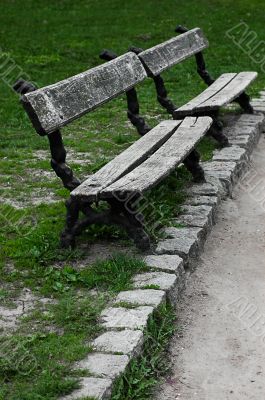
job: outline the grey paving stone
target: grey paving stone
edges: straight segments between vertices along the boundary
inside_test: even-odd
[[[237,166],[235,162],[209,161],[211,162],[206,162],[202,163],[205,173],[207,178],[208,175],[216,178],[220,180],[223,185],[224,188],[228,194],[231,194],[233,184],[236,182],[237,178]]]
[[[220,197],[220,186],[216,185],[217,184],[206,183],[203,183],[199,184],[192,184],[191,186],[187,188],[186,192],[188,196],[213,196]]]
[[[213,224],[214,218],[213,211],[213,207],[209,205],[192,205],[184,204],[182,207],[182,212],[179,216],[178,219],[182,219],[182,216],[189,215],[193,217],[195,222],[193,226],[196,227],[203,227],[200,223],[196,224],[196,222],[197,218],[199,222],[200,218],[202,218],[203,219],[205,217],[211,226]],[[188,230],[187,233],[187,238],[189,234],[190,234]]]
[[[236,177],[240,177],[245,170],[249,167],[249,153],[246,148],[241,147],[239,146],[233,145],[233,146],[225,148],[220,151],[217,151],[214,153],[212,161],[227,162],[233,162],[237,163],[235,168],[234,173]]]
[[[263,112],[264,114],[265,110],[265,106],[263,102],[262,104],[252,104],[253,107],[255,111],[259,112]]]
[[[184,204],[182,207],[183,211],[184,212],[188,214],[201,215],[205,215],[209,218],[212,218],[212,207],[207,205],[201,205],[197,206],[187,205]]]
[[[133,283],[135,288],[142,288],[146,286],[154,285],[158,286],[161,290],[169,291],[170,290],[176,285],[177,279],[176,275],[174,274],[167,273],[163,272],[146,272],[148,273],[137,274],[133,279]]]
[[[252,121],[247,122],[243,120],[239,123],[239,121],[236,125],[225,128],[224,132],[228,136],[230,144],[234,145],[238,145],[239,147],[243,147],[248,149],[248,153],[252,151],[253,147],[258,141],[262,130],[263,122],[258,122],[260,119],[257,121]]]
[[[165,293],[163,290],[145,289],[139,289],[137,290],[133,290],[121,292],[118,294],[115,300],[115,303],[125,302],[138,305],[149,305],[157,307],[162,303],[165,301]]]
[[[264,124],[265,120],[265,118],[263,114],[252,114],[254,115],[247,114],[243,114],[238,118],[237,123],[237,124],[254,125],[258,126],[258,127]]]
[[[183,259],[177,255],[150,255],[146,257],[145,256],[144,260],[147,266],[153,268],[166,272],[169,272],[174,273],[177,275],[183,272]]]
[[[244,125],[243,123],[241,124],[237,124],[233,126],[230,126],[226,128],[224,128],[224,132],[229,138],[229,142],[232,137],[251,135],[255,135],[257,133],[255,132],[258,128],[257,129],[256,124],[250,125]]]
[[[234,136],[229,139],[231,144],[234,145],[245,148],[248,154],[251,154],[257,141],[257,136],[251,135],[241,135],[239,136]]]
[[[202,247],[204,243],[205,239],[210,231],[214,220],[213,213],[213,208],[209,206],[200,205],[202,206],[185,206],[186,211],[183,211],[177,218],[173,220],[176,224],[182,224],[190,228],[201,228],[197,232],[197,236],[200,241],[200,247]],[[172,243],[167,243],[168,246],[172,246]],[[189,237],[192,237],[191,233]],[[181,231],[180,234],[181,236]]]
[[[214,196],[195,196],[197,195],[189,197],[185,200],[185,204],[188,205],[198,206],[199,205],[205,205],[213,207],[215,212],[217,211],[217,207],[220,202],[220,200],[218,197]]]
[[[226,187],[221,181],[218,176],[213,175],[215,174],[210,174],[206,172],[205,174],[205,178],[206,184],[208,184],[218,187],[218,197],[219,195],[220,199],[224,199],[227,197],[228,193]]]
[[[255,104],[256,103],[261,103],[265,104],[265,102],[264,97],[260,97],[258,98],[253,98],[251,102]]]
[[[102,326],[108,329],[118,329],[122,328],[137,329],[144,329],[147,323],[149,316],[153,313],[154,308],[150,306],[142,306],[132,309],[128,309],[120,307],[114,308],[116,307],[111,307],[104,310],[101,314]]]
[[[265,102],[263,98],[258,98],[260,99],[253,99],[251,102],[251,103],[253,107],[258,106],[265,106]]]
[[[187,227],[199,227],[204,229],[205,234],[211,230],[212,222],[208,217],[204,215],[196,216],[192,214],[184,214],[184,213],[177,216],[179,217],[173,220],[177,224],[182,224],[186,226]]]
[[[243,115],[239,118],[238,123],[235,128],[248,127],[247,126],[252,128],[252,130],[251,134],[255,137],[259,137],[261,133],[264,129],[265,119],[264,113],[260,111],[254,110],[259,113],[257,114],[256,114],[247,118]]]
[[[223,161],[242,162],[247,162],[248,160],[248,155],[245,149],[238,146],[230,146],[232,147],[227,147],[220,150],[215,150],[213,156],[212,161]]]
[[[210,171],[218,171],[216,172],[223,171],[228,173],[226,174],[233,173],[236,167],[236,163],[231,161],[225,161],[227,162],[221,161],[207,161],[203,163],[202,162],[203,167],[207,172]]]
[[[109,398],[111,394],[112,384],[112,379],[108,379],[88,377],[80,379],[80,389],[75,390],[70,394],[66,396],[60,398],[59,400],[80,400],[89,397],[95,398],[97,400],[104,400]]]
[[[110,353],[120,353],[125,354],[129,356],[129,358],[136,356],[140,353],[144,339],[142,330],[134,330],[126,329],[121,331],[109,331],[104,333],[94,340],[92,343],[93,348],[98,351]]]
[[[223,187],[225,195],[221,197],[224,198],[228,195],[229,196],[233,195],[232,194],[233,185],[232,183],[231,176],[232,175],[225,172],[212,171],[208,171],[205,175],[206,180],[214,178],[219,180],[221,183]]]
[[[89,371],[93,375],[97,377],[104,378],[116,379],[118,377],[123,373],[129,362],[129,357],[126,355],[118,355],[99,353],[91,353],[84,359],[75,364],[75,369],[85,369]]]
[[[134,277],[134,287],[139,288],[151,285],[156,285],[162,290],[166,291],[167,296],[170,301],[174,304],[178,298],[179,294],[185,285],[185,274],[177,276],[175,274],[162,272],[152,272],[148,273],[140,274]]]
[[[255,111],[258,111],[265,112],[265,104],[264,100],[260,99],[258,100],[252,101],[251,104]]]
[[[206,239],[205,232],[203,227],[189,227],[181,228],[173,227],[169,227],[164,229],[164,234],[166,239],[177,239],[181,237],[187,238],[191,238],[195,239],[199,247],[202,248]]]
[[[165,228],[164,232],[166,236],[166,239],[159,241],[156,250],[157,254],[177,254],[183,258],[185,265],[189,262],[190,257],[196,257],[199,253],[199,247],[197,234],[189,228]]]

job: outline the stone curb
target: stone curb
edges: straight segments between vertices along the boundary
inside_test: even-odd
[[[261,114],[250,115],[244,114],[233,120],[225,130],[233,146],[215,152],[212,161],[202,163],[206,176],[206,183],[193,185],[187,189],[188,198],[179,217],[173,221],[177,224],[185,224],[183,228],[170,227],[163,230],[164,238],[158,243],[154,254],[143,258],[151,272],[136,275],[133,280],[135,289],[119,293],[111,306],[104,310],[101,315],[101,322],[106,331],[91,343],[95,352],[88,354],[87,358],[75,364],[76,369],[89,369],[89,376],[81,379],[79,389],[66,396],[60,398],[60,400],[80,400],[85,397],[93,397],[98,400],[110,398],[114,381],[124,372],[131,359],[141,354],[144,338],[143,331],[151,314],[168,298],[171,302],[175,303],[186,284],[186,280],[193,260],[197,258],[202,251],[207,237],[216,221],[216,214],[221,201],[232,194],[233,187],[249,166],[249,157],[258,141],[263,130],[265,122],[265,117]],[[254,99],[252,103],[258,111],[265,111],[265,92],[261,92],[261,99]],[[124,302],[131,307],[123,307]]]

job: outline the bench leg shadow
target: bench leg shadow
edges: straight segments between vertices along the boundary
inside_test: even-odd
[[[238,103],[241,107],[245,113],[252,114],[254,113],[254,110],[250,103],[250,96],[245,92],[243,92],[239,97],[234,100],[234,102]]]
[[[211,127],[208,132],[208,135],[212,136],[222,147],[227,147],[229,146],[229,142],[228,137],[224,134],[223,129],[223,124],[219,116],[219,112],[217,110],[216,112],[210,113],[209,116],[213,119],[213,123]]]
[[[137,248],[143,251],[150,249],[150,239],[147,233],[145,232],[143,218],[142,214],[137,211],[136,206],[128,202],[124,203],[113,198],[107,200],[110,206],[108,210],[100,212],[95,210],[90,203],[82,203],[82,201],[78,201],[71,198],[66,203],[67,212],[66,217],[66,225],[61,235],[61,247],[64,248],[75,247],[76,237],[80,235],[86,228],[93,224],[110,225],[115,225],[123,228],[134,242]],[[84,214],[84,218],[79,219],[80,210]]]
[[[200,155],[198,151],[197,150],[193,150],[186,158],[183,162],[185,166],[192,175],[193,177],[193,181],[198,183],[205,182],[205,176],[203,168],[201,167],[199,163],[200,159]]]

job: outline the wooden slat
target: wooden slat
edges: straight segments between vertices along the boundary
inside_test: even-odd
[[[229,103],[237,97],[249,86],[251,82],[255,80],[257,76],[257,72],[241,72],[236,75],[236,77],[215,96],[204,103],[203,104],[204,107],[220,107],[225,105]]]
[[[186,157],[194,148],[211,126],[213,120],[209,117],[187,117],[181,124],[177,130],[165,144],[161,147],[149,158],[137,168],[105,189],[100,194],[100,198],[107,198],[124,193],[142,193],[156,185],[173,171]]]
[[[141,59],[148,71],[155,76],[159,74],[163,71],[197,53],[208,47],[208,42],[199,28],[195,28],[187,32],[142,52],[139,54],[139,58]]]
[[[239,73],[229,73],[221,75],[213,84],[202,93],[183,106],[174,111],[174,115],[182,118],[188,115],[191,115],[197,112],[205,112],[217,109],[231,102],[243,92],[257,76],[257,72],[243,72]]]
[[[82,197],[91,201],[96,200],[100,191],[134,169],[150,156],[155,151],[166,142],[166,141],[175,131],[182,121],[175,121],[169,120],[167,121],[163,121],[145,135],[139,139],[132,145],[116,157],[92,176],[88,177],[81,185],[71,192],[71,197]]]
[[[238,74],[234,73],[225,73],[227,74],[222,74],[215,82],[200,94],[184,105],[176,110],[175,110],[174,114],[180,116],[184,115],[185,116],[189,114],[189,111],[192,115],[192,113],[196,112],[197,107],[198,107],[206,101],[218,93],[225,86],[232,81],[232,79]]]
[[[57,83],[24,95],[22,99],[23,104],[30,117],[35,128],[39,134],[43,135],[51,132],[65,125],[102,104],[131,88],[136,84],[142,81],[146,77],[146,73],[138,57],[134,53],[130,52],[124,55],[97,67]]]

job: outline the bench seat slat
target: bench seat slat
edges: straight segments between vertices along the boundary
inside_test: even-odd
[[[225,105],[229,103],[237,97],[249,86],[251,82],[255,80],[257,76],[257,72],[242,72],[237,74],[235,78],[232,80],[230,84],[224,87],[218,94],[218,95],[210,99],[206,102],[204,104],[205,107],[211,107],[215,106],[220,107]]]
[[[199,106],[209,99],[215,95],[234,78],[237,74],[235,73],[225,73],[227,74],[223,74],[211,85],[201,93],[190,101],[181,107],[176,110],[175,109],[175,114],[181,114],[182,112],[186,114],[188,111],[192,111],[196,110]]]
[[[28,114],[37,132],[42,135],[50,133],[76,119],[131,88],[136,84],[145,79],[147,75],[143,66],[137,56],[134,53],[130,52],[105,64],[104,64],[54,84],[26,94],[22,98],[22,103]]]
[[[94,174],[86,179],[81,185],[71,192],[71,197],[81,197],[92,201],[97,200],[100,191],[134,169],[150,156],[155,151],[166,142],[166,141],[175,131],[182,121],[167,120],[160,123],[145,135],[139,139],[128,148],[117,156],[102,168]]]
[[[195,28],[179,36],[173,38],[163,43],[153,47],[140,53],[139,56],[149,72],[153,75],[158,75],[163,71],[197,53],[208,47],[208,41],[203,35],[202,31],[198,28]]]
[[[257,72],[244,72],[240,73],[229,73],[223,74],[210,86],[206,90],[186,104],[174,111],[174,115],[181,118],[188,115],[191,115],[197,112],[205,112],[217,109],[229,103],[241,94],[257,76]]]
[[[105,189],[100,194],[100,198],[107,198],[112,197],[115,192],[119,195],[122,193],[141,193],[153,187],[172,172],[186,157],[194,148],[208,130],[212,123],[212,119],[209,117],[187,117],[181,124],[173,135],[169,138],[165,144],[161,147],[149,158],[134,170]]]

